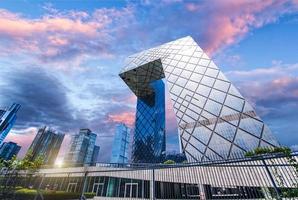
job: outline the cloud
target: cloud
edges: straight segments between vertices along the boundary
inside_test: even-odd
[[[124,123],[130,126],[131,127],[132,127],[135,121],[135,113],[133,112],[122,112],[124,113],[113,114],[109,114],[108,116],[108,120],[113,122],[120,123]]]
[[[202,7],[200,5],[192,2],[188,3],[185,5],[185,6],[188,11],[192,12],[199,11],[199,9]]]
[[[255,29],[276,21],[286,14],[290,14],[297,10],[297,4],[292,1],[216,1],[215,5],[208,2],[167,1],[158,4],[147,1],[142,3],[132,2],[123,7],[111,8],[102,8],[89,12],[79,10],[59,10],[50,5],[45,5],[45,13],[36,17],[29,17],[23,14],[1,9],[0,14],[0,92],[0,105],[8,105],[14,102],[21,103],[22,107],[18,114],[18,119],[14,131],[23,130],[29,127],[37,128],[43,125],[49,125],[61,131],[72,134],[78,132],[79,128],[88,127],[100,135],[113,136],[114,127],[116,123],[123,122],[133,125],[135,111],[136,99],[119,77],[118,73],[125,57],[129,54],[188,35],[193,36],[200,46],[211,54],[217,53],[229,46],[235,44]],[[237,71],[229,72],[228,76],[235,80],[238,86],[245,88],[241,91],[254,91],[245,95],[252,99],[259,110],[264,110],[265,115],[272,112],[280,101],[287,100],[290,105],[294,104],[297,72],[297,65],[277,65],[272,67],[247,71]],[[167,103],[167,130],[169,134],[176,133],[176,122],[173,111]],[[108,159],[112,137],[100,137],[98,142],[102,145],[101,154],[104,160]],[[240,58],[236,56],[231,58],[231,62],[238,62]],[[287,90],[293,92],[292,96],[285,94]],[[281,99],[276,98],[274,94],[281,94]],[[275,91],[269,92],[260,86],[267,88]]]
[[[6,140],[14,141],[23,146],[20,156],[23,156],[35,136],[37,129],[44,125],[49,126],[67,135],[64,143],[66,147],[69,142],[67,139],[69,134],[77,134],[80,128],[89,128],[94,132],[98,134],[98,144],[102,145],[100,153],[101,161],[108,161],[109,157],[110,146],[113,138],[115,124],[122,122],[132,125],[134,121],[134,108],[133,101],[135,100],[130,93],[114,85],[113,89],[110,89],[99,80],[96,72],[94,77],[90,76],[86,81],[85,76],[81,77],[76,74],[72,77],[66,78],[64,73],[60,74],[54,73],[57,71],[51,71],[36,67],[26,67],[28,68],[18,67],[13,68],[7,67],[0,68],[0,90],[2,91],[0,95],[0,104],[9,106],[13,102],[20,103],[22,107],[17,114],[18,118],[14,127]],[[58,156],[61,157],[67,152],[67,148],[62,148]],[[30,127],[30,135],[28,132],[27,127]],[[124,98],[117,98],[120,96]]]
[[[298,145],[292,145],[291,147],[292,151],[297,152],[298,152]]]
[[[252,30],[256,28],[259,28],[269,23],[276,22],[279,18],[285,14],[297,11],[297,2],[284,0],[280,1],[268,0],[263,1],[253,0],[236,1],[234,0],[221,1],[219,0],[212,4],[209,2],[194,2],[186,3],[185,6],[187,10],[197,16],[197,20],[200,20],[203,16],[205,19],[202,24],[197,23],[197,29],[199,32],[198,36],[200,43],[209,54],[217,52],[221,49],[237,42],[245,36]]]
[[[297,63],[291,64],[274,63],[273,67],[262,68],[245,71],[231,71],[227,73],[228,76],[240,90],[243,95],[255,108],[257,112],[269,126],[279,141],[284,145],[297,145],[298,137],[297,131],[298,127],[296,120],[298,116],[297,112],[298,108],[298,72]]]
[[[27,127],[29,128],[14,130],[14,129],[10,131],[10,132],[7,136],[4,141],[7,142],[11,141],[15,142],[22,147],[21,148],[21,149],[19,153],[18,152],[18,157],[23,157],[26,153],[29,147],[37,132],[37,129],[34,127]]]
[[[173,108],[173,104],[169,94],[167,90],[166,92],[166,134],[169,135],[173,135],[178,134],[178,128],[177,124],[176,115]]]
[[[6,71],[2,70],[0,80],[0,89],[1,87],[0,101],[1,105],[9,105],[14,102],[21,104],[22,107],[18,113],[17,127],[26,128],[30,123],[30,126],[41,126],[45,124],[50,126],[57,127],[61,130],[66,130],[74,127],[74,126],[79,120],[81,125],[85,121],[81,119],[79,115],[75,116],[73,114],[74,111],[70,103],[67,98],[68,89],[55,77],[39,68],[33,67],[34,68],[29,67],[26,69],[18,69]],[[1,86],[2,83],[6,84]]]
[[[297,104],[298,92],[298,63],[290,64],[284,64],[281,62],[273,62],[273,66],[269,67],[260,68],[244,71],[235,70],[233,71],[229,71],[225,73],[240,89],[244,95],[249,98],[252,103],[256,104],[257,107],[277,107],[282,104]]]
[[[284,77],[280,78],[274,79],[273,80],[266,82],[259,82],[255,81],[255,83],[247,82],[242,84],[241,87],[242,91],[248,91],[244,93],[247,95],[254,101],[259,105],[265,106],[269,107],[272,106],[276,107],[278,105],[275,104],[280,104],[295,103],[298,107],[297,101],[298,103],[298,77]]]
[[[298,6],[297,2],[290,0],[283,0],[279,1],[269,0],[260,1],[256,0],[246,0],[242,1],[232,0],[221,1],[217,0],[213,3],[206,1],[168,1],[158,4],[148,2],[145,4],[135,2],[132,6],[137,10],[143,12],[135,12],[135,23],[130,24],[127,28],[122,29],[120,34],[117,35],[118,41],[121,41],[121,47],[117,47],[118,50],[135,52],[166,42],[188,35],[194,37],[201,47],[211,55],[218,53],[222,50],[229,46],[237,43],[254,30],[262,27],[268,24],[277,22],[283,16],[294,13],[298,11]]]
[[[133,11],[132,7],[126,7],[121,9],[109,8],[97,9],[92,13],[88,13],[80,11],[67,11],[61,12],[57,11],[53,14],[46,14],[38,18],[27,18],[20,14],[13,13],[4,9],[0,9],[0,33],[1,53],[9,55],[19,53],[24,53],[33,56],[43,63],[56,62],[72,59],[85,55],[96,55],[100,57],[108,57],[113,56],[112,48],[111,44],[113,40],[113,36],[116,32],[121,30],[124,25],[133,20]]]
[[[26,54],[35,60],[51,67],[58,67],[62,69],[78,67],[83,59],[90,57],[113,58],[118,55],[125,55],[129,52],[133,53],[147,47],[191,34],[210,55],[223,48],[236,43],[254,29],[276,21],[283,15],[297,11],[297,4],[293,1],[280,1],[266,0],[261,2],[256,0],[251,1],[247,0],[243,1],[228,0],[226,1],[216,1],[215,5],[208,2],[166,1],[160,4],[152,3],[128,3],[126,7],[116,8],[104,8],[96,9],[92,12],[88,12],[77,10],[60,11],[47,4],[45,8],[46,13],[40,17],[30,18],[18,13],[14,13],[0,8],[0,49],[2,55],[21,54]]]
[[[228,77],[234,80],[247,80],[245,81],[252,80],[272,80],[272,79],[281,77],[286,76],[293,76],[298,75],[298,65],[297,63],[293,64],[284,64],[280,62],[273,62],[273,66],[258,68],[246,71],[242,70],[243,71],[237,70],[229,71],[225,73]]]

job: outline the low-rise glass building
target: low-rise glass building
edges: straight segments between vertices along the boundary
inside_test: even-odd
[[[13,142],[3,142],[0,146],[0,159],[7,160],[11,160],[13,156],[16,156],[20,150],[21,148],[22,147]]]

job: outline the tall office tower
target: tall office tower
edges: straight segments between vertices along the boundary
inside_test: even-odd
[[[133,55],[128,58],[125,66],[121,71],[119,75],[138,98],[149,96],[154,92],[151,82],[165,78],[169,91],[179,130],[178,129],[181,148],[187,157],[188,161],[192,162],[208,160],[233,158],[234,155],[244,155],[244,153],[258,147],[273,147],[279,145],[272,135],[271,131],[257,115],[252,107],[220,70],[191,37],[185,37]]]
[[[45,126],[45,127],[39,129],[28,151],[32,153],[32,160],[34,160],[39,157],[37,156],[42,156],[44,160],[44,164],[47,165],[52,165],[54,164],[64,138],[64,134],[59,133]]]
[[[72,136],[72,138],[70,148],[68,153],[65,158],[64,162],[69,165],[77,166],[85,164],[90,164],[94,162],[93,157],[94,159],[97,153],[98,155],[99,148],[95,147],[96,146],[95,144],[97,135],[90,130],[88,129],[80,129],[79,133]]]
[[[130,130],[125,124],[121,123],[116,125],[115,134],[112,149],[112,153],[110,162],[113,163],[127,163],[128,161],[128,155],[130,136]]]
[[[0,144],[2,143],[5,138],[8,134],[15,122],[17,118],[16,114],[20,107],[21,107],[19,104],[13,103],[10,107],[9,109],[0,109]]]
[[[1,146],[0,147],[0,159],[7,160],[11,160],[13,156],[16,156],[20,150],[21,148],[22,147],[13,142],[3,142]]]
[[[98,162],[98,158],[100,147],[101,146],[94,145],[94,149],[92,155],[91,164],[94,164]]]
[[[132,161],[135,162],[143,163],[147,162],[151,163],[162,162],[165,151],[165,89],[164,84],[162,80],[158,80],[150,83],[150,85],[152,88],[152,93],[145,96],[138,97],[137,102],[136,117],[135,124],[135,128],[132,151]]]

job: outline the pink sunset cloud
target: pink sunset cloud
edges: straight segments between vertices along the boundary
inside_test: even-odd
[[[136,10],[138,9],[136,5],[130,4],[127,6],[119,9],[113,8],[106,8],[96,9],[93,13],[88,13],[81,11],[59,11],[52,8],[48,9],[48,13],[38,18],[28,18],[18,13],[14,13],[0,8],[0,40],[6,41],[0,46],[1,54],[11,55],[19,52],[33,55],[33,59],[44,62],[57,62],[63,60],[74,60],[80,56],[89,55],[94,55],[104,57],[112,57],[114,53],[115,48],[114,44],[127,39],[131,39],[132,34],[137,39],[148,40],[148,35],[151,35],[145,32],[148,27],[144,27],[138,22]],[[208,53],[212,54],[225,47],[235,43],[245,36],[252,29],[261,27],[269,23],[277,21],[283,14],[290,13],[298,9],[297,1],[289,1],[283,0],[279,1],[269,0],[260,1],[256,0],[247,0],[241,1],[233,0],[221,1],[219,0],[212,4],[208,2],[184,2],[179,0],[174,2],[161,4],[162,9],[167,9],[167,6],[181,5],[185,10],[192,14],[196,21],[192,21],[194,27],[196,27],[196,23],[203,23],[195,28],[199,37],[203,38],[201,42]],[[173,18],[169,17],[164,23],[172,23]],[[186,19],[182,16],[176,19],[178,21]],[[157,25],[152,23],[150,29]]]
[[[130,112],[126,111],[121,113],[115,114],[109,114],[108,116],[108,120],[109,122],[120,123],[124,123],[129,126],[132,127],[135,121],[135,114],[134,112]]]
[[[165,104],[166,102],[166,128],[167,130],[165,131],[172,133],[177,133],[177,122],[175,113],[172,104],[173,106],[171,99],[169,98],[167,98]]]
[[[133,105],[131,106],[135,107],[137,100],[137,96],[133,93],[130,91],[128,93],[120,95],[114,96],[113,95],[112,100],[113,102],[123,104],[121,103],[128,105]]]
[[[298,98],[298,77],[294,75],[297,74],[297,64],[288,65],[284,65],[280,66],[275,66],[267,68],[261,68],[248,71],[231,71],[226,74],[233,79],[238,80],[236,85],[238,85],[244,96],[250,100],[250,102],[256,106],[261,107],[281,106],[287,104],[297,104]]]
[[[194,12],[199,10],[200,7],[201,6],[195,3],[191,2],[189,4],[188,2],[185,6],[188,11]]]
[[[264,98],[277,98],[293,100],[298,100],[298,77],[280,77],[282,78],[275,79],[270,82],[266,85],[264,85],[268,87],[264,87],[263,91],[266,90],[266,94],[265,93],[259,94],[260,97],[265,96]]]
[[[47,14],[35,19],[27,18],[18,13],[14,13],[0,8],[0,40],[6,41],[1,45],[0,49],[2,53],[6,52],[7,55],[19,53],[25,53],[33,56],[39,60],[44,62],[74,58],[80,55],[96,54],[104,57],[111,54],[109,43],[113,39],[113,35],[117,29],[111,29],[110,25],[120,24],[119,27],[131,21],[133,17],[133,7],[126,7],[118,10],[113,8],[109,9],[104,8],[95,10],[93,13],[89,14],[80,11],[58,12],[54,14]]]
[[[0,10],[0,32],[2,35],[6,35],[13,38],[29,38],[38,34],[58,33],[80,34],[91,37],[96,35],[98,29],[103,28],[109,21],[103,21],[95,23],[96,22],[83,22],[80,20],[75,20],[71,19],[66,16],[50,17],[44,17],[40,19],[36,20],[29,19],[23,18],[20,15],[14,14],[4,10]]]
[[[127,100],[128,103],[134,105],[135,105],[137,101],[137,97],[133,94],[131,95],[130,96]]]
[[[204,38],[205,49],[209,54],[213,54],[222,48],[235,43],[244,36],[252,29],[261,27],[269,23],[277,21],[280,16],[286,13],[290,13],[298,9],[297,1],[291,1],[283,0],[279,1],[269,0],[260,1],[256,0],[247,0],[241,1],[233,0],[221,1],[211,4],[208,2],[203,3],[201,2],[191,2],[185,4],[185,8],[190,12],[200,14],[205,17],[203,30],[200,31]]]
[[[237,43],[250,34],[253,30],[278,21],[282,17],[297,10],[298,1],[250,0],[217,0],[213,3],[203,1],[163,0],[159,5],[154,2],[146,1],[148,5],[131,2],[115,8],[93,8],[87,11],[82,11],[80,6],[74,10],[58,10],[50,8],[41,14],[32,15],[31,12],[22,14],[11,11],[0,9],[0,55],[7,71],[12,70],[11,74],[3,75],[2,91],[1,102],[17,101],[21,103],[26,114],[18,116],[16,127],[33,126],[40,124],[56,125],[58,129],[76,131],[81,127],[89,127],[96,132],[112,136],[113,127],[117,123],[123,122],[132,127],[135,120],[136,97],[123,82],[119,79],[118,74],[123,63],[122,59],[130,54],[173,40],[186,35],[191,35],[199,44],[202,48],[212,55],[220,52],[224,54],[224,49]],[[291,67],[284,66],[243,71],[235,71],[227,74],[239,79],[247,77],[247,85],[243,82],[239,85],[246,88],[240,91],[252,91],[247,96],[256,101],[256,105],[265,105],[263,101],[276,104],[287,101],[293,104],[298,100],[297,80],[284,71],[292,72],[298,69],[297,65]],[[36,131],[32,132],[22,130],[23,132],[12,131],[6,139],[14,141],[23,146],[20,155],[24,154],[34,138]],[[172,136],[177,132],[177,124],[171,101],[166,99],[166,133]],[[58,158],[62,158],[69,145],[69,139],[67,135]],[[240,56],[230,57],[230,61],[239,64]],[[28,73],[18,73],[23,68],[28,68]],[[70,69],[77,69],[72,73],[63,73]],[[42,71],[35,73],[40,66]],[[106,144],[104,138],[102,143]]]
[[[18,130],[11,130],[9,134],[7,136],[4,141],[7,142],[11,141],[16,143],[21,146],[21,149],[18,155],[19,159],[20,158],[24,157],[34,138],[37,132],[37,128],[33,127],[30,127],[30,128]]]

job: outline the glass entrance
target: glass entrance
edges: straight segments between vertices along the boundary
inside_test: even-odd
[[[76,191],[77,183],[69,183],[67,188],[67,192],[75,192]]]
[[[127,197],[132,198],[136,198],[138,195],[138,183],[126,183],[125,186],[125,192],[124,196]]]
[[[101,183],[94,183],[92,192],[96,194],[96,196],[102,196],[103,185],[105,184]]]

